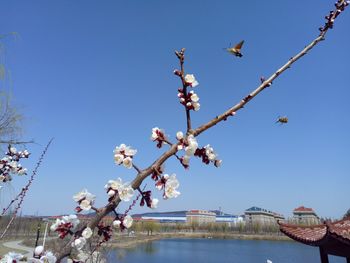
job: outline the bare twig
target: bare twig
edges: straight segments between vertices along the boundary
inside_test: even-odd
[[[19,198],[19,201],[15,209],[11,219],[0,237],[0,239],[2,239],[6,233],[9,228],[16,217],[19,210],[20,209],[25,197],[28,190],[33,181],[36,174],[50,145],[53,140],[54,139],[51,139],[46,146],[39,159],[39,160],[36,165],[28,182],[24,188],[22,188],[22,190],[20,193],[14,200],[18,200]],[[13,202],[11,202],[9,206],[5,209],[3,210],[2,214],[4,214],[9,208]]]

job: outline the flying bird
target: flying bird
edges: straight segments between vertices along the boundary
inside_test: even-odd
[[[236,45],[232,47],[226,48],[226,52],[227,51],[232,54],[238,57],[242,57],[243,56],[241,52],[241,49],[244,43],[244,40],[243,40]]]
[[[288,123],[288,117],[286,116],[282,117],[278,117],[277,121],[275,123],[285,124]]]

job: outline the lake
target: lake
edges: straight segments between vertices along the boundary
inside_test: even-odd
[[[271,260],[274,263],[320,263],[319,251],[318,248],[308,246],[293,242],[283,241],[238,240],[226,239],[165,239],[141,244],[134,248],[128,249],[118,249],[110,251],[107,256],[109,262],[124,262],[131,263],[135,262],[146,263],[171,263],[188,262],[203,263],[207,262],[211,263],[218,262],[255,263],[266,263],[267,259]],[[330,256],[330,263],[344,263],[347,261],[343,258]]]

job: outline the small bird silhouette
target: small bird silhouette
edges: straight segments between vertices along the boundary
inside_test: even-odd
[[[232,47],[226,48],[226,52],[227,51],[232,54],[238,57],[242,57],[243,56],[241,52],[240,52],[242,47],[244,43],[244,40],[243,40],[236,45]]]
[[[285,124],[288,123],[288,117],[286,116],[282,117],[278,117],[277,121],[275,123]]]

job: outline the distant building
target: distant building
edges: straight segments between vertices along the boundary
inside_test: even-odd
[[[217,210],[213,211],[197,210],[193,210],[189,211],[182,211],[162,212],[158,212],[138,214],[133,215],[134,220],[138,221],[142,221],[151,220],[161,223],[185,223],[191,220],[191,216],[209,217],[209,222],[218,222],[222,223],[225,222],[231,225],[232,224],[234,225],[240,222],[244,222],[244,216],[240,216],[224,213]],[[194,213],[193,211],[201,211],[205,213]],[[190,217],[188,220],[188,215]],[[193,213],[192,216],[191,212]]]
[[[245,211],[245,222],[248,224],[253,224],[257,223],[265,225],[273,224],[277,224],[277,220],[284,220],[284,216],[275,212],[265,209],[257,207],[252,207],[246,210]]]
[[[161,212],[147,213],[135,215],[132,216],[141,220],[153,220],[162,223],[176,223],[180,222],[185,223],[186,221],[186,211],[175,211],[171,212]]]
[[[231,225],[235,225],[239,223],[245,223],[244,218],[244,216],[228,214],[218,210],[215,210],[210,212],[214,212],[216,215],[216,222],[221,223],[228,223],[231,227]]]
[[[310,225],[314,224],[318,224],[320,223],[320,219],[319,218],[312,208],[309,208],[302,206],[299,207],[294,209],[293,212],[293,219],[294,223],[301,224]]]
[[[216,221],[216,213],[204,210],[191,210],[186,213],[186,222],[189,223],[196,223],[200,224],[215,223]]]

